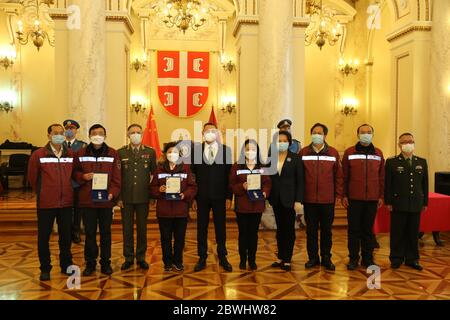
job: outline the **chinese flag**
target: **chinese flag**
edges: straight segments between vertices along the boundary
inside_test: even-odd
[[[144,133],[143,137],[143,141],[142,143],[147,146],[151,147],[155,150],[157,159],[159,159],[162,153],[160,147],[158,134],[155,117],[153,111],[153,107],[151,107],[150,112]]]
[[[207,122],[215,124],[216,128],[217,126],[217,122],[216,117],[214,112],[214,108],[212,105],[211,115],[210,113],[209,121]]]

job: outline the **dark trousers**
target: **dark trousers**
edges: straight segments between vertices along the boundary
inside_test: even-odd
[[[87,266],[90,267],[95,268],[99,252],[96,238],[97,230],[97,226],[99,227],[100,235],[100,262],[101,266],[106,266],[110,265],[111,251],[111,236],[112,214],[112,208],[83,208],[83,219],[85,226],[85,236],[86,234],[85,243],[84,254]]]
[[[207,242],[208,238],[208,228],[211,208],[212,208],[215,231],[215,235],[217,246],[218,259],[225,258],[227,254],[226,245],[226,203],[225,199],[221,200],[198,199],[197,202],[197,238],[198,254],[201,259],[206,259],[208,254],[207,255],[208,246]]]
[[[390,230],[390,261],[393,263],[413,263],[419,261],[418,236],[421,216],[420,212],[412,212],[392,211],[390,217],[391,217],[390,221],[391,225]]]
[[[278,255],[278,259],[282,260],[282,262],[289,263],[291,262],[296,235],[295,234],[295,220],[296,214],[294,208],[287,208],[280,204],[273,206],[273,209],[277,227],[276,234]]]
[[[238,241],[239,249],[240,260],[243,262],[249,261],[250,262],[255,262],[256,258],[257,245],[258,241],[258,232],[261,219],[263,213],[236,213],[239,233]]]
[[[334,204],[304,204],[304,209],[306,226],[307,242],[307,249],[309,260],[319,260],[318,247],[318,231],[320,228],[320,255],[323,261],[328,261],[331,259],[332,237],[332,226],[334,218]]]
[[[50,235],[52,233],[55,217],[58,225],[59,242],[59,248],[60,252],[59,256],[61,269],[65,272],[68,266],[72,265],[71,242],[71,231],[72,211],[70,207],[69,208],[47,209],[37,209],[38,235],[38,253],[40,264],[40,268],[41,272],[50,272],[52,268],[49,245]]]
[[[185,237],[187,225],[187,218],[164,218],[158,217],[158,220],[160,232],[160,237],[162,249],[163,262],[165,266],[170,266],[174,263],[175,264],[183,264],[183,252],[185,244]],[[172,246],[172,239],[174,240]]]
[[[79,235],[81,227],[81,223],[82,217],[81,208],[78,207],[79,191],[77,187],[75,190],[74,188],[74,203],[73,212],[72,231],[72,235],[78,234]]]
[[[373,227],[377,211],[377,201],[358,201],[350,200],[347,212],[348,230],[348,247],[350,260],[360,261],[360,249],[363,262],[370,262],[373,258],[374,240]]]
[[[124,203],[124,207],[121,211],[122,218],[123,236],[124,241],[123,246],[123,254],[126,261],[133,263],[135,257],[138,262],[145,261],[145,259],[147,248],[147,229],[148,207],[148,203],[138,204],[134,204]],[[134,254],[134,221],[136,217],[137,241],[136,254]]]

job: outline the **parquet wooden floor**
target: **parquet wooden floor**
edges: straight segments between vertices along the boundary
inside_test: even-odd
[[[297,231],[293,262],[293,269],[290,273],[270,267],[276,256],[275,231],[261,231],[258,246],[257,260],[258,270],[254,272],[238,270],[239,258],[237,247],[237,225],[229,221],[227,232],[227,246],[229,253],[229,260],[234,268],[232,273],[226,273],[219,267],[214,244],[214,233],[211,225],[209,232],[209,253],[207,269],[197,273],[192,271],[197,259],[196,227],[194,222],[189,224],[184,255],[185,272],[163,272],[158,228],[155,224],[149,224],[147,261],[152,264],[150,270],[144,271],[135,267],[125,272],[119,271],[122,263],[122,237],[119,227],[113,230],[112,263],[114,274],[110,277],[100,274],[99,269],[95,276],[81,278],[81,289],[67,289],[67,277],[59,273],[57,236],[53,235],[51,241],[52,261],[54,265],[51,282],[39,282],[39,265],[35,235],[3,233],[0,238],[0,299],[147,299],[151,300],[172,299],[213,299],[253,299],[257,300],[274,299],[409,299],[450,299],[450,233],[441,234],[446,247],[436,247],[431,236],[426,234],[420,244],[421,262],[424,267],[422,272],[416,271],[404,266],[397,270],[389,269],[389,240],[388,235],[377,236],[382,248],[376,250],[375,260],[381,268],[381,289],[368,289],[367,282],[369,276],[364,268],[351,272],[346,270],[347,256],[347,238],[345,229],[335,229],[333,236],[333,261],[336,265],[336,272],[328,272],[320,268],[305,271],[304,264],[306,260],[306,242],[304,230]],[[83,245],[72,245],[74,263],[83,266]]]

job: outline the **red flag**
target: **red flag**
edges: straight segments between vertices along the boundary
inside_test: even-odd
[[[209,121],[207,122],[212,123],[217,127],[217,122],[216,117],[214,111],[214,106],[212,106],[211,115],[210,113]]]
[[[143,141],[142,143],[147,146],[151,147],[155,150],[157,159],[159,159],[162,153],[160,147],[158,134],[155,117],[153,111],[153,107],[151,107],[146,127],[144,133],[143,137]]]

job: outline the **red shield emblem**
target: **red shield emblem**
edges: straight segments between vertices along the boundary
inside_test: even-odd
[[[158,73],[158,94],[161,103],[166,110],[177,117],[189,117],[194,115],[202,109],[208,98],[209,66],[209,52],[160,51],[159,51],[157,55]]]

